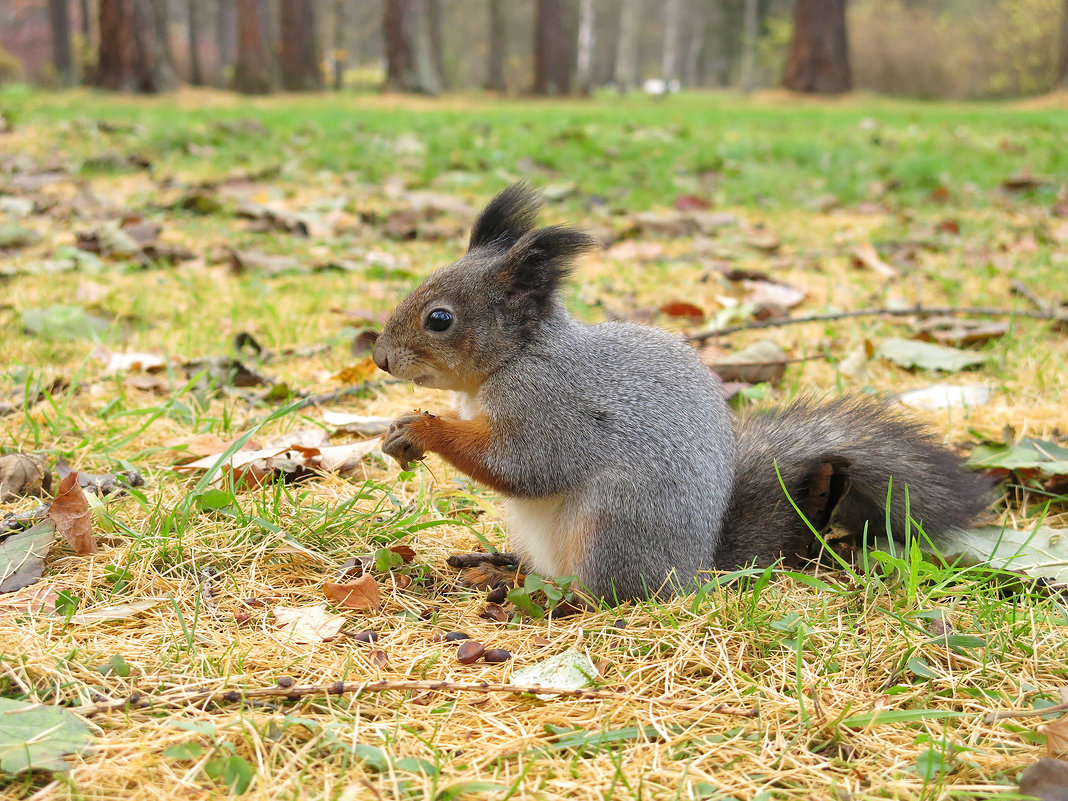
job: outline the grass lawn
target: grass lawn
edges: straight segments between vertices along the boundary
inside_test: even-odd
[[[987,569],[938,565],[902,550],[868,555],[869,573],[826,566],[715,579],[697,596],[558,618],[486,620],[484,595],[460,588],[446,555],[505,542],[495,497],[433,458],[409,474],[374,451],[349,472],[255,486],[211,485],[173,467],[182,460],[173,442],[205,434],[227,442],[255,427],[256,443],[305,429],[349,443],[324,411],[389,418],[413,408],[444,409],[450,399],[370,372],[352,337],[375,326],[424,274],[462,254],[472,216],[498,189],[521,177],[546,192],[546,222],[575,222],[610,243],[580,263],[566,299],[579,318],[640,317],[678,300],[699,306],[704,322],[660,313],[653,322],[681,332],[748,321],[758,306],[735,272],[761,273],[805,292],[793,316],[876,307],[977,306],[1026,311],[1068,299],[1068,102],[1025,105],[918,104],[866,98],[803,102],[780,96],[684,95],[545,102],[320,95],[247,99],[204,90],[151,99],[2,87],[0,151],[0,450],[44,453],[86,473],[138,469],[146,484],[95,508],[96,556],[53,547],[42,585],[50,591],[47,607],[28,614],[0,605],[0,698],[80,707],[141,693],[250,688],[374,681],[504,682],[512,672],[575,646],[598,667],[597,686],[622,697],[537,699],[497,692],[404,689],[87,713],[95,743],[66,773],[0,774],[3,798],[267,798],[976,799],[1016,790],[1019,772],[1048,753],[1041,715],[990,722],[990,711],[1050,707],[1068,691],[1068,614],[1061,594]],[[988,404],[918,413],[956,446],[1026,436],[1055,440],[1068,432],[1066,334],[1046,321],[1006,315],[1007,329],[969,348],[985,361],[960,376],[903,368],[873,355],[885,339],[916,334],[916,318],[876,316],[742,332],[708,342],[710,358],[771,338],[788,354],[784,380],[747,393],[761,407],[804,393],[897,392],[942,381],[989,386]],[[347,559],[401,544],[415,551],[412,563],[376,572],[381,608],[341,609],[323,594]],[[1005,485],[990,522],[1068,527],[1068,503]],[[323,604],[344,618],[344,632],[377,631],[373,644],[348,635],[307,643],[286,636],[275,609]],[[206,380],[191,360],[235,356],[267,378],[268,385],[241,388]],[[462,664],[441,636],[456,630],[513,654],[510,662]],[[79,623],[72,615],[151,598],[158,604],[115,621]],[[109,353],[157,353],[165,362],[155,373],[109,369]],[[340,391],[335,399],[278,414],[299,397]],[[34,508],[37,497],[0,501],[0,514]],[[264,351],[234,350],[240,333],[250,334]]]

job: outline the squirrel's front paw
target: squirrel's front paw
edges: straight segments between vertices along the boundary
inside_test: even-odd
[[[411,462],[421,460],[425,454],[425,448],[417,430],[417,424],[435,417],[429,413],[416,411],[401,416],[391,423],[382,443],[382,451],[396,460],[399,464],[402,470],[407,470]]]

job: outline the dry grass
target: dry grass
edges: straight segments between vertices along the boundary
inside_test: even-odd
[[[504,682],[513,670],[575,646],[600,666],[602,687],[623,690],[645,700],[532,699],[493,693],[399,692],[309,696],[294,702],[135,710],[94,715],[95,747],[65,776],[5,779],[0,793],[9,798],[200,799],[226,794],[202,769],[209,758],[236,753],[256,772],[246,798],[450,798],[469,782],[494,782],[496,791],[468,784],[471,794],[497,798],[948,799],[986,797],[1014,788],[1017,771],[1045,754],[1038,718],[986,723],[987,712],[1055,700],[1067,686],[1068,622],[1061,598],[1006,585],[983,572],[892,566],[861,583],[837,569],[711,585],[704,595],[540,621],[488,622],[478,616],[485,599],[460,588],[443,564],[447,554],[504,541],[492,495],[462,482],[438,460],[399,482],[394,464],[372,456],[360,476],[319,478],[302,486],[239,491],[230,511],[180,513],[193,482],[171,472],[166,440],[205,429],[229,436],[257,423],[269,410],[237,397],[158,397],[104,379],[86,341],[41,342],[18,332],[16,313],[74,297],[86,279],[104,285],[109,303],[159,323],[134,330],[122,347],[156,347],[189,357],[220,351],[230,334],[249,329],[271,347],[329,340],[344,323],[331,307],[388,310],[406,290],[406,280],[363,280],[347,275],[231,276],[221,246],[245,235],[240,223],[167,215],[167,237],[194,246],[202,258],[174,271],[19,277],[6,284],[4,362],[81,378],[83,391],[0,419],[5,445],[65,453],[71,463],[94,471],[128,458],[146,473],[144,500],[119,499],[99,519],[101,553],[88,559],[58,550],[49,563],[48,584],[80,598],[82,610],[151,597],[166,600],[128,620],[79,626],[49,615],[0,615],[0,694],[69,705],[174,688],[267,688],[286,675],[303,684],[379,679]],[[1032,250],[1026,234],[1048,222],[1044,207],[994,204],[925,211],[920,220],[854,211],[742,211],[748,224],[763,223],[783,240],[773,257],[743,246],[744,234],[726,233],[714,243],[664,239],[664,257],[646,265],[595,254],[581,265],[568,301],[590,321],[604,316],[596,306],[654,306],[683,297],[708,309],[720,309],[730,288],[716,278],[699,279],[726,248],[735,267],[766,270],[810,292],[802,311],[908,302],[1013,305],[1011,277],[1063,296],[1063,247],[1041,239]],[[975,378],[994,384],[994,400],[980,409],[925,415],[952,443],[1014,426],[1016,434],[1048,436],[1067,430],[1065,340],[1042,323],[1017,321]],[[349,631],[376,630],[386,667],[348,637],[315,644],[289,643],[274,623],[271,606],[323,604],[323,584],[344,559],[398,540],[417,552],[411,587],[383,579],[383,608],[376,612],[343,611]],[[896,391],[932,381],[873,360],[862,380],[839,374],[836,360],[902,328],[902,321],[861,320],[787,328],[770,335],[793,356],[827,352],[836,358],[795,364],[771,402],[805,388]],[[886,282],[852,266],[848,250],[857,243],[905,239],[951,215],[974,236],[922,254],[902,280]],[[449,403],[438,393],[385,383],[333,409],[385,416]],[[337,387],[328,377],[352,360],[343,346],[308,358],[278,362],[265,369],[292,386],[311,393]],[[386,249],[420,274],[460,253],[461,241],[395,243],[367,229],[346,247]],[[286,202],[351,191],[361,209],[390,203],[375,186],[339,185],[335,176],[279,177]],[[514,654],[511,663],[462,665],[433,635],[456,630]],[[156,189],[146,178],[94,176],[88,184],[119,207],[144,203]],[[74,238],[64,224],[35,219],[46,240],[16,258],[27,262]],[[260,437],[319,424],[318,409],[265,428]],[[315,261],[332,243],[281,240],[273,244]],[[50,132],[27,127],[7,145],[40,152]],[[979,637],[982,645],[953,648],[935,636],[934,616],[953,634]],[[927,780],[916,767],[930,752],[947,754],[947,771]],[[220,570],[214,612],[204,605],[200,570]],[[866,722],[856,717],[876,711],[919,711],[916,719]],[[1042,512],[1010,503],[1002,518],[1024,526]],[[714,704],[759,708],[757,719],[716,714]],[[407,514],[442,524],[410,533],[397,523]],[[205,749],[186,760],[164,750],[190,742]],[[116,655],[129,665],[128,677],[98,669]],[[560,732],[585,732],[586,745],[568,747]],[[1047,523],[1068,525],[1064,505],[1052,507]],[[664,697],[699,703],[693,711],[656,702]],[[286,542],[297,541],[322,558],[294,555]],[[761,336],[754,332],[730,340],[737,348]],[[356,746],[381,748],[383,765]],[[336,519],[328,512],[365,493]],[[117,398],[122,416],[101,414]],[[553,221],[581,212],[553,209]],[[604,220],[579,216],[591,228]]]

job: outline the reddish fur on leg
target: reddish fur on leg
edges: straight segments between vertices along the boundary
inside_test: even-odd
[[[509,488],[503,479],[492,471],[486,463],[489,443],[493,435],[489,418],[485,416],[464,420],[449,416],[424,415],[410,425],[410,431],[425,450],[437,453],[458,469],[477,481],[503,493],[509,493]]]

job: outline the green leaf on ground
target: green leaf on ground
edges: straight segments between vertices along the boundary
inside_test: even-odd
[[[29,770],[60,771],[69,769],[70,763],[63,758],[66,754],[81,753],[89,747],[90,729],[78,716],[62,708],[0,698],[0,770],[15,773]]]
[[[948,559],[963,558],[967,563],[988,565],[992,567],[1022,572],[1029,576],[1047,578],[1061,584],[1068,584],[1068,529],[1057,529],[1047,526],[1040,526],[1032,530],[1023,531],[995,526],[987,526],[973,529],[947,532],[939,535],[934,543],[943,557]]]
[[[592,686],[598,675],[597,668],[585,654],[574,648],[570,649],[533,665],[513,672],[509,679],[509,683],[515,685],[533,685],[557,688],[576,689]],[[539,698],[548,699],[553,695],[541,694]]]
[[[897,338],[888,338],[880,342],[876,349],[876,357],[888,359],[901,367],[948,372],[957,372],[984,363],[986,359],[985,355],[932,344],[923,341]]]
[[[0,593],[13,592],[36,582],[43,574],[45,557],[55,538],[56,530],[55,524],[51,520],[46,519],[24,532],[8,536],[0,541]]]
[[[88,313],[84,308],[77,306],[54,305],[44,309],[25,309],[22,314],[24,326],[28,333],[50,340],[62,341],[74,338],[97,340],[103,338],[111,326],[110,322],[100,317]]]

